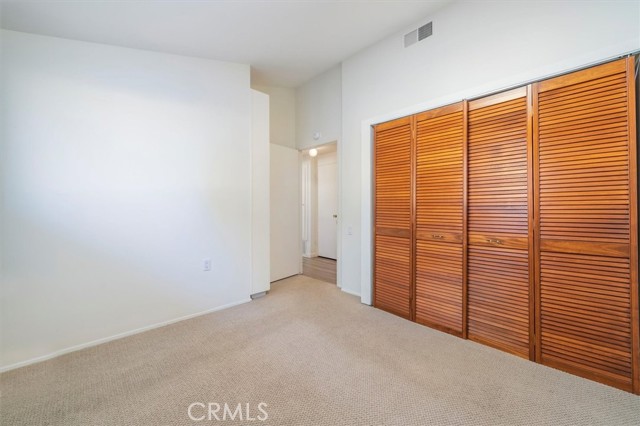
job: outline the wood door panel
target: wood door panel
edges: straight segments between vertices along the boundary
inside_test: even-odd
[[[468,158],[469,177],[468,202],[469,210],[468,227],[469,233],[492,234],[501,229],[508,233],[528,236],[528,195],[527,118],[527,98],[523,96],[504,103],[490,105],[476,110],[470,109],[469,113]],[[519,173],[506,176],[500,170],[504,164]],[[489,120],[498,124],[487,133],[481,125]],[[505,114],[512,118],[508,123],[500,120]],[[488,215],[482,212],[488,209],[494,210],[494,214]],[[519,209],[519,214],[507,214],[514,209]],[[478,176],[485,176],[484,180],[477,181]],[[504,133],[509,136],[503,138]],[[481,144],[477,142],[482,138]]]
[[[420,230],[422,231],[417,231],[416,236],[417,240],[426,240],[444,242],[449,242],[461,244],[463,240],[463,235],[460,233],[435,233],[424,230]]]
[[[481,233],[469,232],[468,236],[469,246],[482,246],[498,248],[508,248],[528,250],[529,242],[529,237],[523,234],[527,231],[527,227],[523,228],[508,228],[506,229],[520,231],[520,233],[510,233],[502,232],[505,228],[500,228],[499,225],[495,225],[495,232],[479,234]]]
[[[542,363],[629,390],[640,391],[638,382],[637,225],[637,202],[635,144],[635,103],[633,96],[632,60],[621,60],[536,84],[535,118],[537,159],[535,164],[538,191],[536,204],[539,233],[538,274],[537,278],[538,358]]]
[[[625,60],[619,60],[573,73],[553,78],[539,83],[541,92],[554,90],[558,93],[565,94],[580,92],[588,88],[599,87],[610,83],[624,77],[619,74],[626,70]]]
[[[485,100],[474,101],[469,104],[468,133],[468,278],[468,338],[526,358],[532,354],[531,328],[532,324],[531,313],[530,234],[530,138],[528,118],[527,88],[518,88],[499,97],[495,96]]]
[[[573,240],[569,241],[563,240],[543,240],[540,244],[540,248],[542,252],[573,253],[610,256],[615,257],[629,257],[630,251],[629,244],[607,243],[593,242],[594,238],[589,238],[588,241],[577,241]],[[624,216],[628,217],[628,214]]]
[[[463,103],[458,103],[417,115],[416,130],[416,260],[415,318],[417,322],[457,335],[463,335],[463,288],[464,190],[464,146],[465,132]]]
[[[582,368],[592,373],[602,374],[625,386],[630,386],[632,362],[631,343],[631,305],[629,260],[588,255],[542,252],[540,265],[541,285],[540,307],[541,315],[541,351],[543,364],[550,360],[557,365],[566,365],[571,369]]]
[[[388,128],[376,132],[375,149],[375,206],[376,210],[375,227],[411,230],[411,178],[412,171],[411,126],[408,121],[402,120],[397,127]]]
[[[445,331],[460,335],[462,331],[462,264],[463,258],[462,245],[444,242],[419,241],[417,241],[416,264],[416,321]]]
[[[413,132],[410,118],[403,118],[376,126],[375,130],[374,159],[374,270],[374,306],[408,319],[412,317],[411,302],[413,289],[412,234],[412,218]]]
[[[411,239],[381,235],[376,237],[375,258],[376,269],[375,274],[375,295],[374,306],[406,318],[410,318],[411,280]]]
[[[411,231],[406,229],[390,228],[380,227],[376,227],[375,231],[376,235],[385,235],[398,237],[405,238],[411,238]]]
[[[565,92],[562,88],[541,93],[538,97],[540,234],[542,240],[567,240],[628,244],[629,240],[629,149],[626,84],[624,68],[605,86],[597,86],[597,90],[590,89],[592,81],[574,84],[572,89],[583,89],[568,99],[563,99]],[[612,144],[610,138],[590,139],[589,150],[584,149],[585,139],[559,139],[573,123],[580,122],[582,131],[586,134],[601,131],[602,117],[606,117],[607,131],[622,135]],[[619,219],[615,228],[610,223],[590,220],[589,207],[600,206],[607,210],[622,210],[624,214]],[[563,182],[562,176],[570,175],[573,170],[579,170],[582,175],[588,175],[591,180]],[[558,222],[547,214],[555,210],[561,210],[574,220]],[[600,107],[602,100],[615,101],[620,114],[615,119],[610,115],[611,105]],[[555,134],[556,138],[548,139],[546,134]],[[597,182],[604,177],[608,179]],[[605,171],[606,176],[600,176]]]
[[[463,153],[464,126],[462,104],[437,110],[430,114],[418,116],[416,135],[417,166],[416,177],[416,226],[418,232],[424,231],[424,235],[436,235],[453,234],[462,235],[463,229],[463,164],[464,160]]]

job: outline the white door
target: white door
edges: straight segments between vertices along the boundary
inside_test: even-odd
[[[324,257],[335,259],[337,258],[337,208],[338,202],[337,189],[338,185],[337,174],[337,155],[335,151],[331,153],[324,154],[317,156],[318,184],[318,255]]]
[[[299,199],[299,184],[300,180],[299,169],[299,154],[297,150],[274,144],[270,144],[270,254],[271,261],[270,276],[271,282],[301,273],[301,249]]]

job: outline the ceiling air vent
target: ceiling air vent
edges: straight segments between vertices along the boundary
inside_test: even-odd
[[[432,22],[430,22],[404,35],[404,46],[405,48],[425,39],[433,34],[433,29]]]
[[[432,22],[430,22],[418,28],[418,41],[421,41],[430,36],[433,34]]]
[[[404,46],[405,48],[410,46],[414,44],[418,41],[418,30],[414,30],[404,36]]]

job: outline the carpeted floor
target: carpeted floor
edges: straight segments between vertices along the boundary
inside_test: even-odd
[[[640,397],[536,364],[478,344],[441,333],[360,304],[358,299],[340,291],[336,286],[299,275],[275,284],[268,296],[243,305],[94,347],[1,375],[1,425],[172,425],[227,424],[237,422],[222,421],[224,408],[216,413],[221,420],[191,421],[186,411],[193,402],[227,405],[233,412],[242,403],[244,419],[248,403],[249,416],[257,419],[243,424],[300,425],[635,425],[640,424]],[[207,413],[202,405],[195,405],[191,414],[198,419]],[[257,404],[263,402],[268,418],[265,422]]]

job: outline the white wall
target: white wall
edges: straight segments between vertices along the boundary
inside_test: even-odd
[[[256,90],[252,90],[252,127],[251,180],[252,226],[251,230],[252,246],[251,260],[252,264],[252,284],[251,291],[252,295],[268,291],[270,287],[270,167],[269,158],[270,154],[269,133],[269,96]]]
[[[640,48],[640,3],[636,1],[566,1],[470,2],[466,1],[453,4],[343,62],[342,67],[342,137],[339,146],[341,190],[341,234],[340,273],[343,290],[361,295],[363,303],[371,303],[371,142],[370,125],[376,123],[560,72]],[[402,44],[402,35],[411,29],[432,20],[434,36],[405,49]],[[353,235],[348,235],[349,226],[353,228]]]
[[[251,286],[251,205],[250,194],[251,116],[250,71],[248,66],[18,33],[2,30],[2,75],[0,80],[2,187],[4,193],[1,235],[3,258],[1,301],[2,368],[178,318],[247,301]],[[212,258],[212,272],[202,272],[204,258]]]
[[[342,77],[341,70],[341,64],[332,68],[296,89],[296,139],[298,149],[305,149],[315,146],[339,140],[341,135],[342,93],[341,81]],[[313,138],[316,133],[320,134],[318,141]]]
[[[286,146],[292,148],[296,148],[296,117],[295,90],[291,88],[268,86],[254,86],[253,88],[269,95],[270,117],[270,142],[276,144]]]

